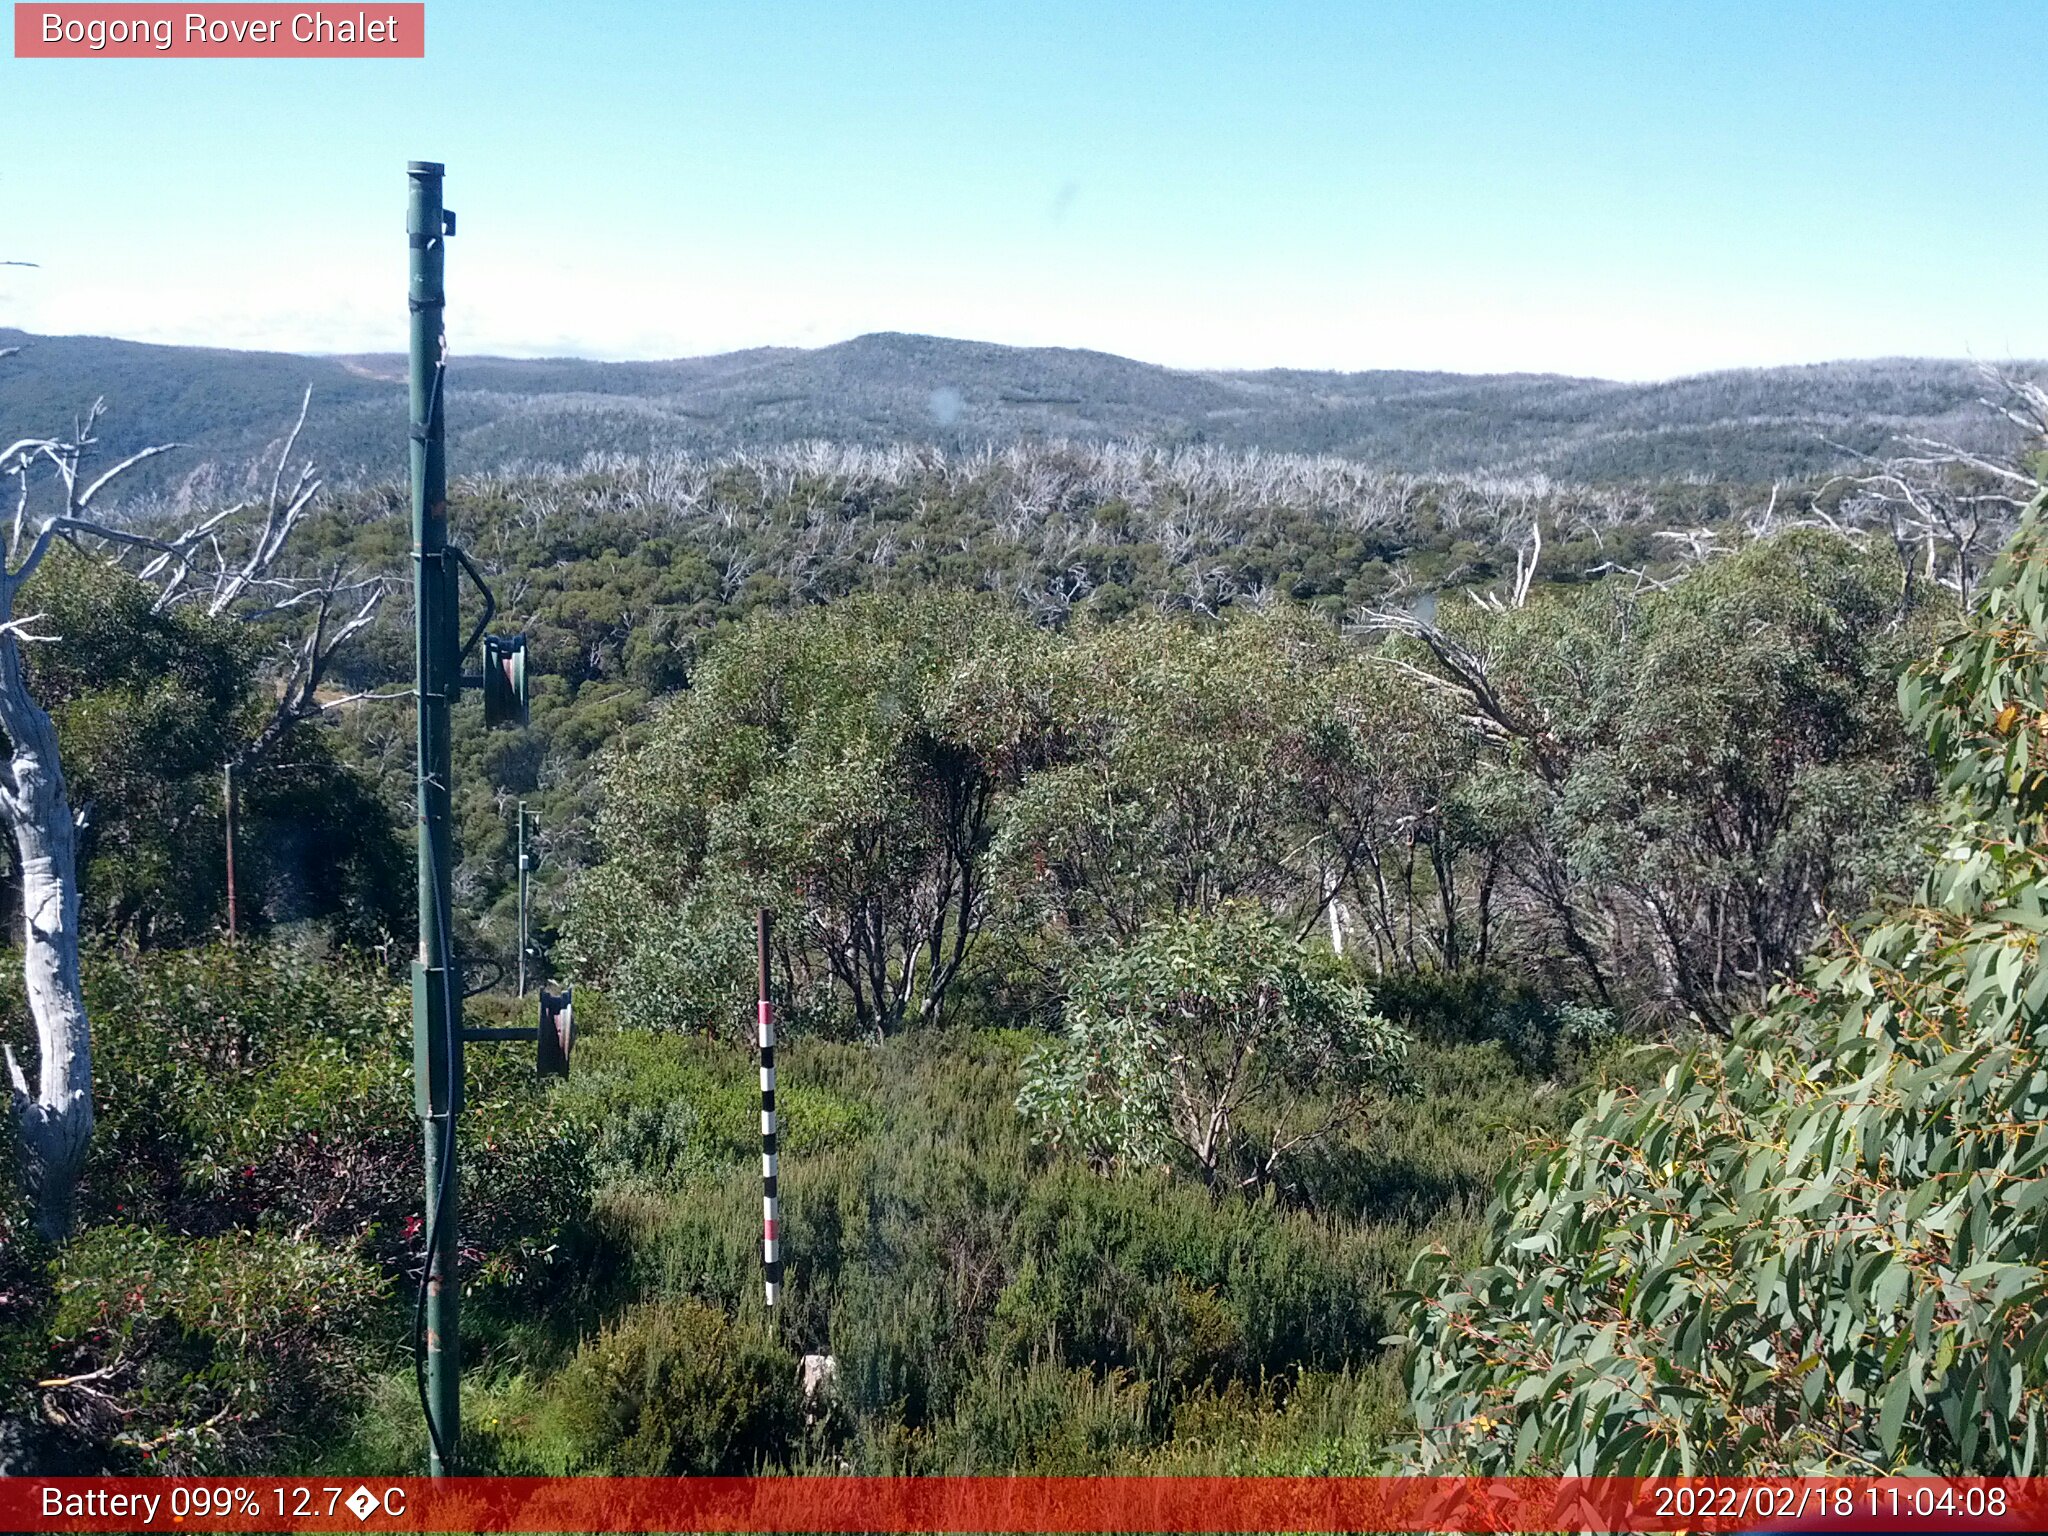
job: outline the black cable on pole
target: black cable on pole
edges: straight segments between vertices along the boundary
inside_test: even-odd
[[[453,1187],[456,1121],[461,1099],[458,1074],[452,914],[439,867],[431,869],[436,911],[436,953],[427,959],[439,968],[443,1013],[444,1081],[448,1084],[447,1109],[441,1117],[436,1189],[423,1226],[423,1260],[416,1287],[412,1337],[416,1391],[437,1466],[453,1471],[452,1451],[433,1410],[427,1382],[426,1314],[440,1237]],[[447,342],[445,323],[438,337],[438,356],[429,397],[426,421],[410,429],[414,439],[426,441],[442,414],[446,368]],[[423,824],[420,834],[430,866],[439,856],[430,829]],[[456,1274],[442,1274],[442,1285],[460,1283]]]

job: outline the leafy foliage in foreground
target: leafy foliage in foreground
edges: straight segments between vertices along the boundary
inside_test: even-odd
[[[1445,1277],[1440,1256],[1417,1266],[1418,1339],[1410,1370],[1423,1466],[1648,1474],[1816,1469],[2038,1474],[2048,1462],[2048,1267],[2048,887],[2048,548],[2038,503],[1989,579],[1970,624],[1903,685],[1907,716],[1929,738],[1943,782],[1939,861],[1918,901],[1883,913],[1858,936],[1845,936],[1739,1029],[1727,1051],[1685,1059],[1648,1092],[1610,1094],[1562,1140],[1504,1177],[1484,1268]]]
[[[46,1267],[50,1254],[34,1228],[30,1208],[17,1177],[18,1141],[13,1137],[0,1138],[0,1459],[13,1450],[4,1437],[5,1422],[23,1407],[29,1381],[42,1365],[41,1328],[51,1295]]]
[[[108,1452],[138,1457],[143,1466],[177,1472],[237,1464],[290,1445],[352,1405],[367,1376],[372,1357],[363,1347],[387,1301],[388,1287],[363,1257],[315,1238],[272,1231],[187,1239],[159,1229],[117,1224],[92,1228],[66,1247],[59,1262],[49,1361],[60,1365],[44,1414],[74,1436],[99,1440]]]

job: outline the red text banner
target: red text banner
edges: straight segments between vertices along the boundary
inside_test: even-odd
[[[1429,1532],[2039,1531],[2048,1528],[2048,1479],[1764,1478],[1683,1479],[1229,1478],[815,1478],[535,1479],[51,1478],[0,1478],[0,1529],[19,1532],[108,1531],[1072,1533]]]
[[[425,49],[425,5],[421,3],[374,3],[308,4],[241,3],[184,5],[100,3],[14,4],[16,58],[424,58]]]

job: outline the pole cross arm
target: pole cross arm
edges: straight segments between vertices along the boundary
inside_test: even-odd
[[[536,1072],[540,1077],[567,1077],[574,1036],[573,1009],[573,989],[565,988],[559,995],[542,988],[538,995],[538,1024],[534,1026],[483,1026],[462,1028],[461,1039],[466,1043],[529,1043],[536,1046]]]

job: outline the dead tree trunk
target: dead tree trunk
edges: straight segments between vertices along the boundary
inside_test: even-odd
[[[60,764],[54,725],[29,694],[23,676],[13,604],[20,576],[0,574],[0,723],[11,749],[0,776],[0,809],[14,840],[22,881],[22,936],[26,997],[37,1040],[37,1077],[33,1087],[9,1046],[6,1059],[23,1156],[23,1180],[40,1234],[56,1243],[70,1234],[73,1202],[93,1124],[91,1044],[80,976],[76,827]]]
[[[68,798],[54,724],[30,693],[19,647],[23,640],[55,639],[30,633],[35,618],[16,615],[16,598],[62,530],[73,528],[98,493],[132,466],[167,450],[170,445],[151,446],[117,464],[89,484],[81,484],[80,473],[102,406],[96,401],[73,441],[24,438],[0,453],[0,472],[16,476],[19,492],[0,570],[0,731],[5,733],[7,756],[0,764],[0,814],[13,838],[22,878],[22,933],[25,997],[37,1041],[36,1077],[33,1085],[10,1045],[4,1055],[22,1156],[21,1175],[39,1233],[54,1243],[67,1238],[93,1123],[91,1040],[81,981],[76,819]],[[19,564],[33,467],[41,460],[54,465],[62,490],[64,515],[46,521]]]

